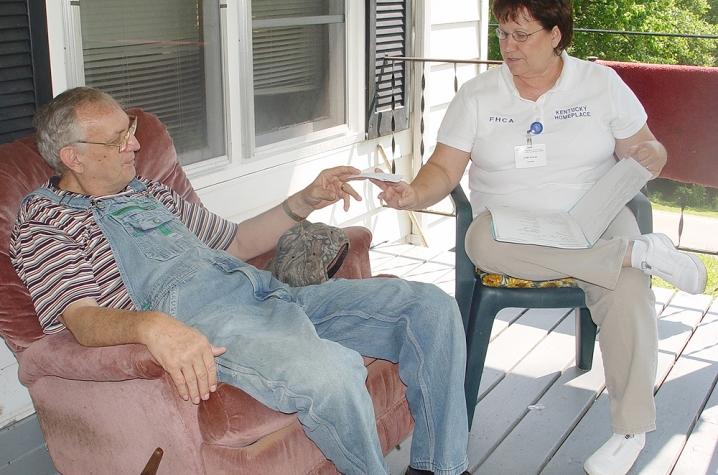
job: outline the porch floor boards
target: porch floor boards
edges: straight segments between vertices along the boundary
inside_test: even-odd
[[[558,475],[584,474],[582,462],[610,436],[609,411],[599,344],[596,345],[592,371],[584,372],[575,368],[575,323],[573,309],[505,309],[498,315],[494,324],[469,445],[470,470],[472,474],[523,475],[531,474]],[[659,337],[659,357],[656,381],[657,430],[648,434],[645,448],[630,474],[696,474],[718,474],[718,300],[706,295],[691,295],[655,287]],[[454,295],[453,253],[444,248],[429,248],[404,244],[383,243],[374,247],[370,253],[373,273],[391,273],[407,279],[434,283]],[[388,456],[391,474],[403,474],[408,464],[411,440],[407,439]]]

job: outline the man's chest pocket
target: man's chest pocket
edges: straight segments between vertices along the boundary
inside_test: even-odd
[[[181,254],[192,247],[192,241],[185,227],[168,211],[162,208],[148,209],[137,208],[133,210],[119,210],[109,216],[122,227],[126,234],[126,238],[132,241],[145,257],[155,260],[163,261],[171,259]]]

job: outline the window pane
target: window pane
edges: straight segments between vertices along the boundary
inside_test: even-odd
[[[286,2],[267,0],[253,0],[253,55],[256,146],[260,146],[303,135],[345,123],[345,35],[344,2],[315,0]]]
[[[218,2],[203,2],[199,0],[92,0],[81,4],[81,16],[85,81],[88,86],[97,87],[111,94],[128,107],[138,106],[156,114],[167,125],[182,163],[188,164],[225,154],[219,15]]]
[[[329,0],[292,0],[288,1],[268,0],[252,0],[252,16],[253,20],[273,18],[292,18],[309,16],[326,15],[336,13],[337,9],[343,9],[343,1]]]

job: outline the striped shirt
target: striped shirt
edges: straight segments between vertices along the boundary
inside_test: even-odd
[[[135,310],[121,277],[108,241],[94,219],[91,210],[80,210],[55,203],[45,198],[36,196],[22,205],[11,236],[10,255],[15,270],[28,289],[44,333],[55,333],[65,328],[58,318],[70,304],[82,298],[94,298],[100,306],[119,309]],[[147,187],[148,192],[177,217],[201,240],[210,247],[216,249],[226,249],[232,241],[238,226],[212,213],[201,205],[189,203],[163,184],[139,178]],[[52,178],[46,185],[62,196],[73,196],[71,192],[58,190]],[[136,192],[128,189],[114,196],[128,195]]]

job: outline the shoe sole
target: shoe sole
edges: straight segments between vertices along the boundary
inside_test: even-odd
[[[700,288],[701,289],[697,291],[692,294],[700,294],[704,292],[707,284],[707,271],[704,265],[700,259],[692,254],[688,253],[687,252],[688,258],[689,256],[696,266],[699,272],[701,273]]]

